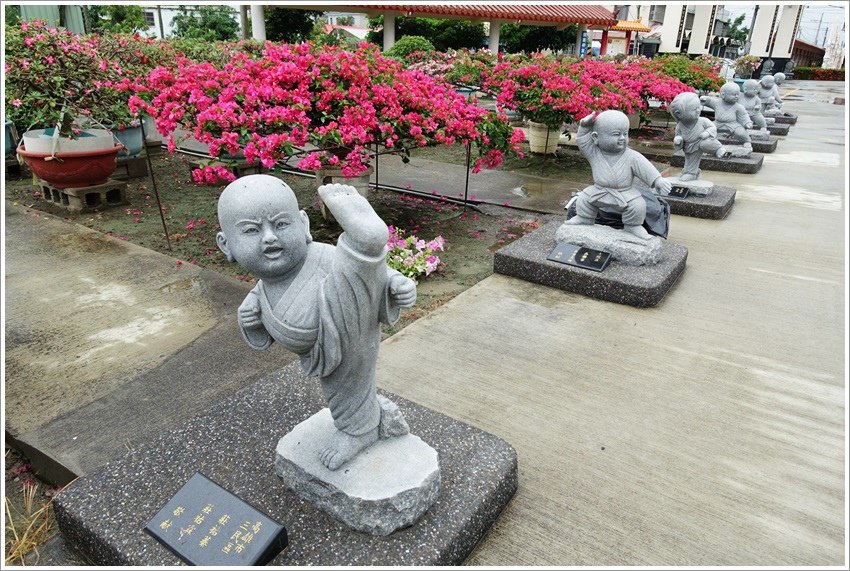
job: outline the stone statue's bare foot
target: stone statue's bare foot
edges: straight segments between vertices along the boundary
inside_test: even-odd
[[[578,225],[592,225],[596,222],[594,220],[582,216],[576,215],[566,220],[565,224]]]
[[[732,153],[729,149],[724,146],[718,148],[715,154],[716,157],[721,158],[727,158],[731,157]]]
[[[633,235],[639,238],[646,240],[650,238],[649,234],[643,226],[633,225],[625,225],[623,229]]]
[[[331,437],[326,446],[319,454],[320,461],[330,470],[335,470],[353,458],[360,452],[378,441],[379,438],[378,427],[362,435],[356,436],[337,430]]]
[[[322,201],[330,211],[335,219],[354,243],[356,248],[363,252],[377,255],[382,253],[388,239],[388,233],[387,226],[376,213],[366,198],[360,195],[356,189],[350,185],[336,184],[328,184],[319,187],[318,192]]]
[[[697,176],[692,174],[681,174],[678,178],[679,178],[679,180],[684,182],[688,181],[692,181],[697,179]]]

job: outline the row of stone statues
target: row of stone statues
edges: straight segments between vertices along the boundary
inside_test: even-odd
[[[262,174],[242,177],[228,185],[219,198],[218,213],[221,229],[216,241],[225,255],[260,278],[237,311],[238,324],[248,345],[261,351],[276,342],[299,356],[306,374],[317,376],[333,421],[333,430],[318,452],[320,464],[333,473],[381,440],[407,435],[407,426],[396,406],[377,396],[375,374],[381,323],[391,324],[398,318],[400,309],[415,304],[416,283],[387,267],[385,256],[388,229],[365,198],[349,185],[321,185],[318,195],[344,231],[335,246],[312,242],[307,214],[299,208],[293,192],[280,178]],[[629,120],[621,111],[609,110],[581,118],[576,143],[592,167],[593,184],[577,194],[574,214],[559,230],[558,239],[569,240],[571,233],[584,227],[610,232],[594,226],[601,210],[618,214],[624,230],[618,234],[631,244],[661,243],[646,230],[647,203],[655,194],[668,195],[672,185],[642,154],[628,147]],[[751,129],[765,130],[765,113],[782,106],[773,76],[764,76],[760,82],[746,81],[742,95],[737,83],[725,83],[717,97],[681,93],[671,103],[670,112],[677,122],[673,146],[684,151],[686,161],[678,184],[697,181],[702,153],[725,157],[751,153]],[[703,104],[716,112],[714,122],[700,115]],[[651,233],[666,236],[666,230]]]

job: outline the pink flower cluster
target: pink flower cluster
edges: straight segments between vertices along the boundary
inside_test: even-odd
[[[233,53],[230,62],[223,65],[179,61],[175,69],[156,68],[146,77],[147,89],[155,95],[149,103],[137,96],[130,99],[130,107],[154,116],[159,132],[170,137],[177,128],[188,130],[195,139],[209,145],[213,157],[224,151],[235,155],[241,148],[247,161],[271,168],[280,160],[295,156],[301,169],[315,170],[324,165],[340,166],[346,176],[356,176],[368,168],[369,154],[379,147],[406,148],[431,144],[476,143],[480,156],[475,165],[494,166],[503,162],[504,153],[519,151],[518,137],[505,118],[468,102],[446,83],[416,70],[405,70],[398,61],[382,57],[376,46],[365,43],[355,50],[304,43],[295,45],[266,43],[260,58],[239,52]]]
[[[445,250],[445,240],[442,236],[438,236],[432,240],[426,241],[413,235],[406,236],[404,231],[393,226],[388,226],[389,236],[387,247],[388,251],[386,256],[388,266],[413,279],[423,275],[428,276],[439,268],[441,262],[436,252]]]
[[[231,171],[220,165],[213,166],[206,166],[195,169],[191,171],[191,175],[196,184],[215,184],[222,180],[227,181],[232,181],[236,179],[235,175]]]
[[[647,109],[649,98],[659,99],[663,104],[669,103],[678,93],[694,90],[680,81],[660,73],[645,60],[637,59],[621,63],[613,61],[590,59],[575,61],[560,61],[536,54],[527,59],[501,58],[484,81],[484,88],[497,94],[497,102],[505,108],[519,111],[532,121],[543,123],[555,128],[564,123],[572,122],[590,113],[614,108],[630,114]]]

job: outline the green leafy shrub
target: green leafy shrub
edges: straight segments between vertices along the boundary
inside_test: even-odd
[[[816,67],[796,67],[794,70],[794,79],[818,80],[831,81],[842,81],[846,79],[846,69],[831,69]]]
[[[404,61],[409,54],[416,52],[433,52],[435,49],[433,44],[427,38],[420,36],[404,36],[397,41],[390,49],[386,51],[384,55]]]

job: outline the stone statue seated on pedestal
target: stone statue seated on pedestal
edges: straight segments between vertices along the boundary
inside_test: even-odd
[[[719,97],[703,96],[699,100],[706,106],[714,109],[715,113],[714,123],[717,129],[718,136],[724,136],[736,142],[741,144],[740,148],[731,146],[725,147],[731,156],[749,156],[752,152],[752,145],[748,131],[753,125],[745,108],[738,102],[741,91],[737,84],[733,82],[727,82],[720,89]]]

